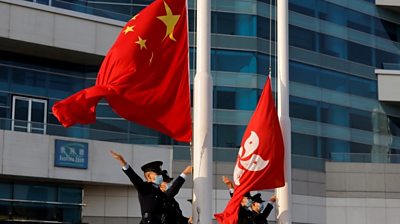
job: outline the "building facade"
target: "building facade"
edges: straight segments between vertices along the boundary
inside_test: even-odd
[[[92,1],[86,0],[0,0],[0,220],[24,221],[29,220],[43,220],[53,223],[134,223],[141,219],[136,192],[108,152],[109,148],[120,151],[138,172],[141,164],[155,159],[164,161],[164,165],[175,177],[190,163],[191,155],[190,147],[173,141],[168,137],[152,130],[124,120],[117,116],[103,100],[97,108],[97,122],[90,125],[76,125],[67,129],[61,126],[51,112],[52,105],[57,101],[94,84],[102,60],[125,22],[152,1],[147,0]],[[389,0],[289,0],[289,50],[290,108],[292,148],[292,217],[294,223],[398,223],[400,204],[400,55],[400,4]],[[213,212],[221,212],[230,198],[221,179],[222,174],[231,176],[243,133],[256,105],[269,71],[275,78],[276,56],[276,0],[212,0],[211,39],[211,67],[214,84],[213,90]],[[195,73],[195,35],[196,19],[195,2],[189,0],[189,21],[191,82]],[[192,181],[188,179],[177,198],[186,216],[191,215],[191,208],[186,200],[192,197]],[[266,199],[273,191],[264,191],[263,195]]]

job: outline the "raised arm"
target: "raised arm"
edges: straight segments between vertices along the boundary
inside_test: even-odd
[[[276,195],[273,195],[269,200],[264,210],[263,212],[262,210],[261,216],[263,220],[266,220],[269,215],[271,212],[273,208],[273,205],[272,204],[276,202]]]
[[[186,176],[191,174],[192,172],[193,167],[191,166],[187,166],[182,172],[180,176],[177,178],[175,180],[172,185],[165,193],[168,197],[175,197],[176,193],[177,195],[179,191],[183,184],[184,184]]]
[[[143,180],[140,176],[136,174],[128,163],[127,163],[122,155],[112,150],[110,150],[111,156],[117,160],[120,164],[124,173],[126,174],[132,183],[136,188],[138,191],[142,191],[146,189],[145,188]]]

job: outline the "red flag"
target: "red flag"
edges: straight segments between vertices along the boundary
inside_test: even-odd
[[[192,135],[190,108],[189,71],[188,58],[188,33],[186,0],[156,0],[132,18],[124,27],[106,56],[100,68],[95,86],[83,90],[62,101],[57,102],[53,107],[53,113],[62,124],[67,127],[77,123],[86,124],[95,122],[96,116],[96,105],[104,97],[116,113],[126,119],[159,131],[178,141],[190,142]]]
[[[280,126],[275,107],[271,89],[270,78],[268,78],[262,94],[257,106],[244,134],[238,156],[233,176],[235,185],[234,195],[229,202],[223,213],[215,214],[217,221],[224,224],[236,224],[238,219],[238,214],[240,203],[245,193],[255,190],[259,190],[275,188],[284,186],[284,144]]]

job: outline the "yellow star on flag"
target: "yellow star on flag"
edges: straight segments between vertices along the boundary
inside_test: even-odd
[[[174,37],[173,38],[173,33],[175,26],[178,21],[180,17],[180,15],[173,15],[173,14],[170,8],[164,0],[164,4],[165,8],[167,14],[164,16],[158,16],[157,18],[163,22],[166,26],[166,34],[164,38],[165,39],[169,34],[169,38],[174,41],[176,41]]]
[[[125,35],[130,32],[134,32],[133,31],[134,26],[127,26],[125,30],[123,31]]]
[[[131,20],[135,20],[136,18],[139,14],[137,14],[130,19]]]
[[[146,45],[145,44],[147,40],[143,39],[139,36],[138,37],[138,41],[134,42],[140,45],[140,49],[144,48],[147,49]]]

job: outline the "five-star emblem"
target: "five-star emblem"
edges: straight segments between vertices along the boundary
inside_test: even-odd
[[[164,39],[165,39],[168,35],[171,40],[176,41],[174,37],[173,38],[173,33],[175,26],[178,21],[180,17],[180,15],[173,15],[173,14],[170,8],[164,0],[164,4],[165,8],[167,14],[164,16],[158,16],[157,18],[163,22],[166,26],[166,33]]]
[[[138,41],[134,42],[140,45],[140,49],[144,48],[147,49],[146,45],[145,44],[147,40],[143,39],[139,36],[138,37]]]
[[[134,25],[132,26],[127,26],[125,30],[123,30],[123,31],[125,35],[130,32],[133,32]]]

